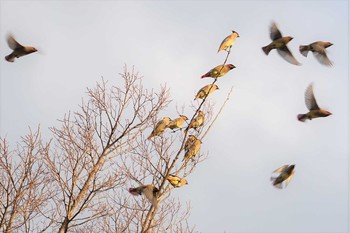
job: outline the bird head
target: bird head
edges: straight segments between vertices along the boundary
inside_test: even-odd
[[[326,42],[325,47],[326,48],[327,48],[333,45],[331,42]]]
[[[240,37],[238,33],[236,31],[232,31],[233,34],[237,34],[237,37]]]
[[[332,113],[328,111],[324,110],[322,111],[324,115],[325,114],[327,116],[332,115]]]
[[[216,85],[213,86],[215,91],[215,89],[218,89],[220,88]]]
[[[181,115],[179,116],[185,120],[188,120],[187,116],[183,115]]]
[[[288,41],[290,41],[294,38],[289,36],[287,37]]]
[[[228,64],[228,67],[231,69],[237,68],[232,64]]]

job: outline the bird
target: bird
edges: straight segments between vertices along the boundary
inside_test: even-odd
[[[9,62],[14,62],[15,60],[15,58],[19,58],[26,55],[30,54],[37,51],[37,49],[33,47],[29,46],[23,46],[16,41],[12,35],[8,35],[7,37],[7,41],[8,45],[13,51],[13,52],[6,56],[5,55],[5,60]]]
[[[188,127],[188,129],[192,128],[196,130],[204,124],[205,115],[204,115],[203,111],[199,110],[197,115],[190,123]]]
[[[155,136],[159,136],[166,128],[169,123],[170,123],[171,119],[169,117],[165,117],[157,123],[152,132],[147,139],[149,140],[150,139]]]
[[[154,186],[150,184],[146,185],[142,185],[138,187],[134,188],[129,188],[129,193],[136,196],[138,195],[142,195],[143,194],[154,207],[156,207],[158,202],[157,199],[157,194],[159,191],[159,189]]]
[[[183,160],[183,161],[186,160],[191,159],[197,155],[198,154],[199,154],[202,141],[194,136],[195,135],[190,135],[185,144],[184,150],[185,148],[185,154]]]
[[[214,91],[220,88],[216,85],[214,84],[210,84],[208,85],[207,85],[201,88],[197,93],[194,99],[194,100],[199,99],[197,98],[203,99]]]
[[[177,188],[179,187],[183,187],[181,186],[186,185],[188,184],[187,180],[174,175],[170,175],[172,174],[168,175],[167,179],[173,187]]]
[[[208,77],[215,78],[215,79],[219,77],[223,76],[229,72],[231,70],[235,68],[237,68],[232,64],[227,64],[225,65],[219,65],[212,69],[208,72],[202,76],[200,77],[203,78]]]
[[[230,49],[234,43],[237,37],[239,37],[239,35],[236,31],[232,31],[232,34],[231,34],[224,39],[221,44],[217,52],[219,52],[223,50],[227,51],[228,53],[228,49]]]
[[[292,165],[285,165],[275,170],[272,175],[270,179],[274,187],[279,189],[286,188],[293,177],[295,173],[294,168],[295,170],[295,166],[294,164]]]
[[[295,65],[301,65],[294,57],[286,45],[294,38],[290,36],[283,37],[276,24],[273,22],[270,29],[270,37],[272,41],[269,45],[262,47],[262,49],[267,56],[272,49],[277,49],[277,52],[288,62]]]
[[[317,41],[307,45],[300,45],[299,48],[300,53],[304,56],[307,57],[309,51],[313,52],[314,55],[319,62],[324,65],[331,66],[332,64],[332,63],[329,59],[326,53],[326,48],[327,48],[333,45],[331,42]]]
[[[308,119],[311,120],[314,118],[322,117],[326,117],[332,114],[330,112],[320,108],[318,105],[314,96],[313,89],[313,84],[311,83],[307,88],[305,92],[305,103],[307,107],[309,110],[309,112],[305,114],[299,114],[297,115],[297,119],[302,122],[304,122]]]
[[[171,121],[167,126],[167,128],[169,128],[173,130],[177,128],[181,128],[184,124],[186,120],[188,120],[187,116],[181,115],[179,117]]]

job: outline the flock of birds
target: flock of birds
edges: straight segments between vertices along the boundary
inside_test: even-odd
[[[272,23],[270,30],[270,37],[273,42],[261,48],[266,55],[269,55],[270,51],[275,49],[282,58],[294,65],[301,65],[295,58],[287,46],[294,37],[288,36],[283,37],[276,24]],[[307,88],[305,92],[305,103],[309,111],[304,114],[298,114],[297,119],[302,122],[316,118],[331,116],[331,113],[319,107],[315,98],[313,91],[312,82]],[[307,45],[300,45],[299,50],[302,55],[307,57],[309,50],[313,53],[316,58],[322,65],[331,66],[332,64],[327,55],[326,49],[334,44],[329,42],[317,41]],[[147,139],[150,140],[152,137],[159,136],[168,128],[174,131],[176,129],[182,129],[188,119],[185,115],[181,115],[172,121],[169,117],[165,117],[158,122]],[[281,189],[287,187],[295,172],[295,164],[291,165],[285,165],[273,171],[271,178],[272,185],[277,188]],[[7,38],[8,45],[13,51],[4,58],[9,62],[13,62],[18,58],[38,51],[36,48],[29,46],[24,46],[17,42],[11,34]],[[133,188],[129,188],[129,193],[133,195],[144,195],[154,207],[158,204],[157,195],[159,189],[152,184],[148,184]],[[192,159],[199,154],[202,141],[191,133],[186,141],[184,147],[185,155],[182,161]],[[200,78],[210,77],[216,79],[227,74],[230,71],[236,67],[232,64],[225,64],[214,67]],[[224,51],[229,52],[239,34],[233,30],[232,33],[223,40],[217,52]],[[185,130],[194,129],[196,130],[204,124],[205,116],[203,112],[199,110],[197,115],[193,119],[187,126]],[[201,88],[197,93],[194,99],[203,99],[219,88],[216,84],[210,84]],[[167,179],[173,187],[177,188],[182,186],[188,184],[186,179],[173,175],[168,175]]]

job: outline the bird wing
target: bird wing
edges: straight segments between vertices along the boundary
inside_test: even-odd
[[[8,46],[13,50],[24,47],[16,41],[12,35],[8,35],[7,40]]]
[[[277,25],[273,22],[270,29],[270,37],[273,41],[282,37],[282,34],[281,33],[277,27]]]
[[[275,173],[280,173],[286,169],[287,169],[289,165],[285,165],[279,168],[272,172]]]
[[[287,46],[283,46],[283,47],[277,49],[278,53],[288,62],[295,65],[300,65],[302,64],[298,62],[294,57],[290,51]]]
[[[305,92],[305,103],[307,107],[310,111],[312,110],[316,110],[320,109],[318,105],[314,96],[313,89],[313,84],[311,83],[308,87]]]
[[[293,177],[295,173],[294,169],[291,174],[285,181],[285,186],[286,188]]]
[[[329,59],[327,55],[325,50],[324,49],[319,51],[318,51],[313,53],[316,58],[321,64],[329,66],[332,66],[332,62]]]
[[[231,39],[231,35],[228,36],[224,39],[220,45],[219,50],[218,48],[218,52],[224,49],[225,49],[226,46],[230,46],[229,44],[232,42],[229,40],[233,40]]]

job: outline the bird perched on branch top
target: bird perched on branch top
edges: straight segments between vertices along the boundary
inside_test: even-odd
[[[301,65],[294,57],[286,45],[294,38],[289,36],[284,37],[283,38],[281,33],[277,27],[275,23],[272,23],[270,30],[270,37],[272,41],[269,45],[262,47],[262,49],[267,56],[272,49],[277,49],[277,52],[288,62],[295,65]]]
[[[154,186],[150,184],[148,185],[144,185],[134,188],[129,188],[129,193],[136,196],[138,195],[142,195],[143,194],[154,207],[157,206],[157,194],[159,191],[159,189]]]
[[[231,34],[224,39],[221,44],[218,50],[219,53],[221,51],[224,50],[228,52],[228,49],[230,49],[234,43],[237,37],[239,37],[239,34],[237,32],[233,31],[232,30],[232,34]]]
[[[272,175],[270,179],[272,182],[273,186],[279,189],[286,188],[293,177],[295,172],[294,170],[295,166],[296,165],[289,165],[291,166],[285,165],[275,170]]]
[[[14,62],[15,58],[18,58],[29,54],[37,51],[37,49],[33,47],[27,46],[23,46],[16,41],[12,35],[8,35],[7,40],[8,45],[13,51],[12,53],[4,57],[9,62]]]
[[[308,87],[305,92],[305,103],[307,107],[309,110],[309,112],[305,114],[298,114],[297,116],[298,120],[303,122],[307,119],[311,120],[314,118],[322,117],[326,117],[332,114],[328,111],[324,110],[320,108],[319,107],[314,96],[312,82]]]
[[[147,139],[149,140],[150,139],[155,136],[159,136],[166,128],[170,122],[172,120],[168,117],[165,117],[157,123],[152,132]]]
[[[207,85],[201,88],[197,93],[194,100],[199,99],[197,98],[203,99],[208,95],[215,91],[216,90],[220,88],[216,85],[214,84],[210,84],[208,85]]]
[[[181,128],[184,124],[186,120],[187,120],[189,119],[185,116],[183,115],[179,115],[181,116],[171,121],[167,126],[169,128],[173,130],[177,128]]]
[[[174,175],[169,175],[167,178],[167,179],[173,187],[177,188],[188,184],[187,180]]]
[[[308,45],[300,45],[299,50],[302,55],[306,57],[309,51],[313,52],[314,55],[319,62],[324,65],[331,66],[332,64],[332,63],[329,59],[326,53],[326,48],[327,48],[333,45],[331,42],[315,41],[317,42],[312,43]]]
[[[202,76],[200,77],[203,78],[208,77],[217,78],[223,76],[229,72],[231,70],[235,68],[237,68],[232,64],[227,64],[225,65],[219,65],[212,69],[208,72]]]

